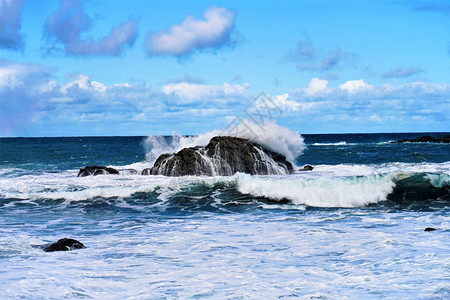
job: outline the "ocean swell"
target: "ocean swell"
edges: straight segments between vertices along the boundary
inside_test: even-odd
[[[290,178],[286,177],[271,177],[251,176],[240,173],[236,175],[237,188],[239,192],[257,197],[262,197],[277,201],[287,200],[297,205],[305,205],[315,207],[362,207],[378,203],[384,203],[391,207],[408,208],[420,203],[426,206],[437,202],[446,205],[449,200],[449,174],[401,173],[380,174],[363,176],[305,178],[294,176]]]

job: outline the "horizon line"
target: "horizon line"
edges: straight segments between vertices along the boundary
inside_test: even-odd
[[[161,135],[92,135],[57,136],[0,136],[0,139],[13,138],[73,138],[93,138],[116,137],[138,137],[159,136],[167,137],[176,136],[183,136],[187,137],[192,136],[198,136],[201,134],[193,134],[171,135],[166,135]],[[353,132],[331,133],[306,133],[300,134],[300,136],[309,135],[340,135],[344,134],[348,135],[363,134],[427,134],[425,133],[432,134],[445,134],[450,133],[450,131],[415,131],[413,132]]]

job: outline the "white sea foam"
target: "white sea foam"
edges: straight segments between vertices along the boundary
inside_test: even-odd
[[[142,192],[146,193],[154,191],[158,188],[165,187],[175,191],[178,187],[197,182],[209,182],[213,183],[222,180],[222,177],[203,177],[192,176],[178,177],[131,175],[104,175],[98,176],[76,177],[78,171],[72,170],[61,173],[48,173],[32,175],[0,177],[0,197],[26,200],[33,199],[63,199],[68,202],[73,201],[82,201],[96,198],[97,197],[108,198],[115,197],[124,198],[132,196],[135,193]]]
[[[291,200],[293,204],[326,207],[357,207],[384,200],[391,191],[397,180],[416,174],[425,174],[436,188],[450,185],[450,162],[444,163],[422,163],[418,164],[398,163],[392,163],[380,165],[316,165],[313,171],[305,172],[298,172],[292,175],[275,176],[255,176],[239,173],[230,177],[219,177],[192,176],[176,177],[129,175],[109,175],[82,177],[78,178],[76,169],[60,173],[29,174],[23,175],[23,171],[19,169],[15,170],[7,169],[9,176],[0,176],[0,197],[19,199],[64,199],[68,201],[81,201],[101,197],[105,198],[116,197],[125,198],[139,192],[146,193],[156,191],[170,196],[180,187],[194,183],[211,184],[219,182],[235,182],[239,191],[243,193],[259,197],[265,197],[276,200],[285,199]]]
[[[260,144],[270,150],[284,155],[289,162],[294,163],[295,158],[302,153],[306,146],[302,137],[298,132],[294,132],[285,127],[278,125],[274,122],[267,121],[261,124],[254,123],[247,120],[244,120],[232,130],[224,131],[215,130],[207,132],[197,136],[185,137],[187,136],[174,135],[171,143],[167,143],[167,141],[164,137],[156,136],[151,136],[147,137],[145,144],[148,151],[146,156],[146,160],[152,163],[156,160],[159,155],[163,153],[173,153],[187,147],[202,146],[206,146],[212,137],[217,136],[230,136],[244,138]]]
[[[238,189],[241,193],[248,194],[258,197],[264,197],[276,200],[287,199],[298,205],[305,205],[317,207],[359,207],[385,200],[388,194],[391,193],[395,184],[391,176],[385,175],[379,175],[367,177],[322,178],[308,179],[301,176],[281,177],[274,177],[252,176],[246,174],[238,173],[236,177]]]
[[[32,246],[54,242],[62,231],[48,230],[55,215],[50,214],[48,219],[42,219],[24,227],[19,216],[3,226],[0,238],[0,260],[2,268],[0,286],[4,299],[15,299],[80,298],[109,299],[192,299],[196,298],[219,299],[309,299],[314,298],[347,299],[447,299],[449,290],[444,274],[448,274],[448,234],[442,230],[432,234],[422,231],[428,225],[441,229],[447,227],[449,218],[447,214],[428,212],[334,212],[299,211],[294,215],[270,214],[217,214],[212,217],[190,216],[186,217],[154,218],[148,215],[134,214],[113,218],[106,215],[99,221],[86,215],[81,218],[70,215],[62,216],[57,221],[75,237],[86,245],[86,249],[73,251],[48,253]]]
[[[418,164],[398,163],[392,163],[380,165],[321,165],[315,166],[314,170],[309,172],[298,172],[290,176],[252,176],[240,173],[236,174],[235,178],[240,192],[258,197],[263,197],[275,200],[288,199],[294,204],[321,207],[359,207],[385,200],[392,191],[399,179],[407,178],[414,174],[426,174],[433,186],[442,187],[450,184],[450,162],[443,163],[422,163]]]
[[[314,143],[313,146],[338,146],[347,145],[347,142],[343,141],[335,143]],[[349,144],[352,145],[354,144]]]

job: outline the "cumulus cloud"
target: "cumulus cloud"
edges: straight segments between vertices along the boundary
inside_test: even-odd
[[[430,83],[418,81],[412,83],[396,85],[387,84],[381,85],[371,85],[363,79],[347,81],[336,87],[329,87],[326,81],[314,78],[307,87],[294,90],[286,97],[290,102],[291,111],[284,112],[284,118],[295,118],[299,130],[304,129],[314,132],[318,127],[323,132],[372,132],[401,131],[439,131],[448,130],[449,119],[448,108],[448,100],[450,96],[450,85],[446,83]],[[320,82],[320,88],[312,89],[310,88]],[[420,123],[411,123],[411,119],[423,121]]]
[[[41,101],[41,87],[50,81],[51,70],[40,65],[34,64],[20,64],[5,60],[0,60],[0,134],[9,134],[19,129],[33,121],[39,111],[46,108]]]
[[[227,98],[231,98],[245,94],[249,87],[248,83],[242,85],[238,84],[233,85],[226,83],[222,85],[212,85],[200,84],[188,82],[182,82],[178,83],[172,83],[168,84],[163,87],[162,92],[168,95],[173,95],[177,97],[176,100],[177,103],[187,103],[202,102],[221,101]]]
[[[21,11],[23,7],[24,3],[22,0],[2,0],[0,3],[0,48],[11,50],[19,50],[23,49],[23,37],[20,31],[21,29]]]
[[[354,94],[362,92],[370,89],[372,86],[366,83],[365,83],[363,79],[359,79],[361,80],[354,80],[348,81],[338,87],[342,90],[345,91],[350,94]]]
[[[308,86],[305,90],[305,94],[312,96],[322,96],[326,94],[327,94],[328,88],[328,81],[324,79],[314,78],[313,78],[308,85]]]
[[[170,55],[180,57],[192,54],[195,51],[210,48],[219,48],[232,43],[231,33],[235,24],[235,12],[222,7],[215,6],[205,10],[204,15],[204,20],[196,20],[193,16],[189,16],[179,25],[174,25],[161,32],[155,33],[148,33],[146,37],[145,47],[149,56]]]
[[[82,123],[95,123],[99,124],[111,122],[111,126],[124,120],[131,120],[133,116],[147,105],[157,107],[157,105],[150,103],[155,92],[151,90],[143,83],[134,85],[126,83],[121,83],[109,85],[93,80],[85,74],[79,74],[69,75],[66,83],[60,83],[54,80],[54,70],[41,65],[18,63],[0,59],[0,135],[27,135],[29,131],[38,130],[38,125],[42,124],[41,131],[38,135],[49,135],[45,130],[56,127],[61,130],[68,129],[65,127],[83,127]],[[86,135],[90,131],[85,131]]]
[[[51,44],[48,51],[51,52],[63,49],[67,54],[74,55],[111,55],[116,56],[123,52],[126,47],[134,44],[137,36],[137,21],[131,19],[124,23],[113,28],[109,34],[98,40],[94,40],[92,37],[82,38],[82,36],[92,25],[91,18],[82,11],[83,2],[80,0],[60,0],[59,8],[51,15],[47,18],[45,26],[46,36]]]
[[[126,82],[106,84],[85,74],[69,74],[66,79],[57,79],[53,69],[40,65],[18,63],[0,59],[0,135],[57,135],[168,134],[172,131],[182,129],[186,135],[225,126],[226,117],[242,116],[244,110],[254,97],[249,92],[249,84],[207,84],[188,82],[169,83],[160,89],[151,89],[144,83],[131,84]],[[318,128],[322,131],[405,131],[448,130],[449,119],[448,110],[448,100],[450,96],[450,83],[432,83],[417,81],[412,83],[396,85],[391,84],[371,85],[363,79],[346,81],[339,85],[331,87],[326,79],[314,78],[305,87],[273,96],[272,101],[283,111],[278,117],[298,130]],[[421,122],[411,123],[413,119]]]
[[[400,66],[390,70],[383,74],[384,79],[385,78],[401,78],[413,76],[423,72],[424,71],[420,68],[416,67],[410,67]]]
[[[335,47],[327,51],[323,52],[315,48],[309,36],[304,35],[303,39],[298,41],[296,49],[289,51],[283,58],[296,63],[297,70],[302,71],[313,71],[324,72],[339,68],[353,65],[357,58],[356,54],[344,51],[339,47]]]
[[[41,65],[18,63],[0,59],[0,135],[17,135],[21,136],[34,135],[42,136],[51,135],[78,135],[133,134],[168,134],[179,126],[189,133],[195,133],[200,123],[203,129],[206,123],[210,126],[222,126],[226,115],[236,115],[252,98],[248,93],[249,84],[231,84],[227,83],[214,85],[188,82],[169,83],[159,90],[150,89],[145,83],[132,84],[124,82],[109,85],[96,80],[85,74],[68,74],[64,80],[55,77],[54,70]],[[144,131],[147,126],[136,126],[136,124],[151,124],[152,132],[137,132],[141,127]],[[172,124],[170,129],[166,123]]]
[[[283,111],[297,111],[301,108],[302,104],[291,99],[288,93],[284,93],[284,94],[274,96],[273,98],[273,102]]]

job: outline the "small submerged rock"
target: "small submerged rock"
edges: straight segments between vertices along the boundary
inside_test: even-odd
[[[74,239],[64,238],[59,240],[55,243],[50,244],[50,245],[43,248],[44,252],[66,251],[86,248],[82,243]]]
[[[85,168],[81,168],[77,176],[78,177],[82,177],[89,176],[93,175],[93,176],[109,174],[113,174],[118,175],[119,173],[119,171],[113,168],[102,166],[86,166]]]
[[[311,171],[315,168],[313,166],[309,165],[305,165],[304,167],[298,170],[299,171]]]
[[[151,168],[145,168],[145,169],[141,171],[141,175],[151,175]]]

